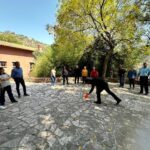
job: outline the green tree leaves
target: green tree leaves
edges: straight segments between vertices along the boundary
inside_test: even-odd
[[[53,56],[53,62],[56,67],[59,67],[63,65],[68,65],[71,67],[78,63],[81,57],[86,63],[90,60],[91,64],[96,64],[102,66],[103,77],[105,77],[108,65],[111,61],[111,65],[113,60],[112,59],[115,55],[120,56],[119,60],[127,67],[133,66],[135,64],[145,55],[143,54],[148,54],[148,47],[146,44],[144,36],[145,36],[144,28],[141,28],[143,24],[139,21],[139,17],[143,13],[144,7],[140,5],[143,4],[141,0],[60,0],[60,5],[59,9],[57,13],[57,24],[53,27],[47,24],[47,29],[49,33],[55,35],[55,42],[52,46]],[[83,62],[82,60],[79,62]]]
[[[53,66],[53,53],[51,47],[47,47],[41,54],[37,55],[35,64],[36,64],[33,69],[32,74],[33,76],[40,77],[48,77],[50,76],[50,72]]]

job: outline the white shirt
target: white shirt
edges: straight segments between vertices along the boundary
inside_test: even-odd
[[[7,81],[1,81],[1,83],[0,83],[2,88],[6,87],[10,85],[11,85],[9,80],[5,80]],[[0,79],[5,79],[11,77],[7,74],[2,74],[1,76],[0,74]]]
[[[51,72],[51,76],[52,76],[56,77],[56,73],[55,69],[52,69]]]

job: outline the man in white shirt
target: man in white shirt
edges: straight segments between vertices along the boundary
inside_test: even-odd
[[[51,71],[51,85],[54,86],[56,79],[56,71],[54,67]]]

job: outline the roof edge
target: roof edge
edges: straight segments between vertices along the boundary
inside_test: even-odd
[[[0,41],[0,46],[4,46],[11,47],[24,50],[32,51],[36,51],[38,49],[35,48],[22,45],[14,43],[12,43],[4,41]]]

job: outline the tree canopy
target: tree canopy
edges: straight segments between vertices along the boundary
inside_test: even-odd
[[[57,13],[57,23],[55,26],[47,25],[47,31],[51,34],[55,34],[55,42],[52,46],[54,64],[55,66],[68,65],[72,66],[81,62],[85,61],[86,63],[91,62],[92,65],[102,65],[102,76],[105,77],[106,76],[107,66],[113,64],[113,61],[118,61],[118,64],[122,63],[128,68],[132,67],[145,55],[149,55],[149,46],[146,41],[146,37],[148,25],[146,22],[148,21],[148,14],[144,10],[148,11],[149,4],[148,0],[144,4],[142,0],[60,0],[60,5],[59,9]]]
[[[144,52],[144,45],[142,39],[143,31],[140,27],[138,21],[137,16],[141,14],[141,1],[121,0],[65,0],[61,0],[60,3],[61,3],[57,18],[58,24],[59,29],[64,31],[65,33],[55,31],[57,32],[56,36],[56,40],[55,45],[62,43],[63,50],[66,50],[61,53],[71,53],[76,46],[72,43],[75,41],[70,38],[69,39],[63,34],[66,34],[68,37],[73,34],[76,36],[77,34],[81,36],[81,38],[77,38],[82,42],[82,36],[88,37],[90,39],[88,43],[87,41],[84,46],[86,47],[90,44],[95,43],[95,39],[97,42],[96,47],[98,47],[99,40],[104,45],[102,50],[100,47],[99,51],[105,51],[105,57],[103,65],[103,75],[104,77],[106,72],[108,63],[111,57],[115,53],[122,53],[122,55],[125,59],[127,61],[129,57],[134,58],[133,65],[136,60],[136,58],[139,54]],[[69,52],[67,42],[70,42],[74,48]],[[59,41],[60,37],[64,37],[61,42]]]

